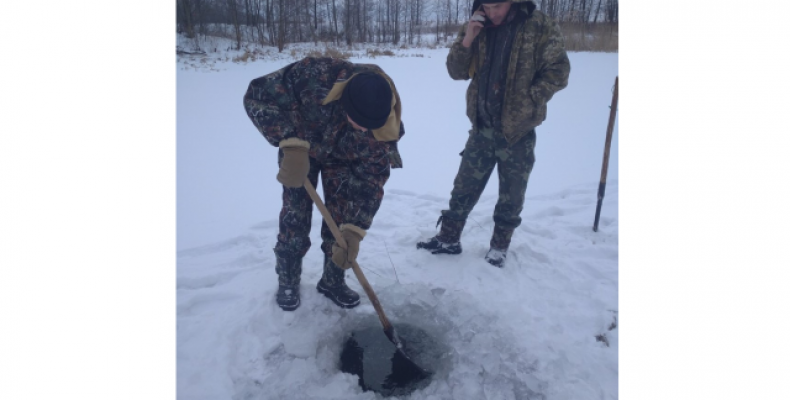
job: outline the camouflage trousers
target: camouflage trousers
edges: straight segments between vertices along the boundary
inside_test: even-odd
[[[283,186],[282,205],[279,217],[279,232],[274,250],[277,261],[276,269],[280,284],[291,285],[299,283],[302,267],[302,259],[311,246],[310,233],[313,208],[313,202],[304,187],[296,188],[290,188]],[[347,180],[347,175],[351,173],[347,166],[341,162],[319,163],[315,158],[310,158],[310,170],[308,174],[308,178],[315,188],[320,173],[323,190],[323,200],[329,212],[337,224],[341,223],[341,205],[349,201],[338,195],[344,193],[338,190],[340,185]],[[325,255],[322,278],[328,286],[336,286],[344,282],[346,272],[331,261],[332,247],[335,240],[327,224],[322,221],[321,232],[322,243],[321,248]],[[278,159],[282,161],[282,150]]]
[[[499,182],[499,194],[493,217],[495,225],[490,247],[508,249],[513,232],[522,222],[520,214],[523,208],[528,181],[535,162],[534,150],[536,143],[536,135],[534,129],[519,141],[509,145],[501,132],[486,128],[470,135],[463,152],[460,166],[455,179],[448,210],[442,210],[442,235],[460,237],[460,232],[449,232],[455,227],[463,228],[463,224],[478,201],[496,165]],[[444,233],[446,224],[448,232]]]

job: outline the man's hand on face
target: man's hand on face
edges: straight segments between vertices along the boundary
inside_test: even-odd
[[[472,43],[484,26],[485,18],[485,12],[478,10],[471,16],[469,21],[464,39],[462,43],[463,47],[470,47]]]

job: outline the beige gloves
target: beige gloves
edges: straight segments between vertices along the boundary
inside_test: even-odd
[[[286,187],[295,188],[301,187],[308,174],[310,166],[308,151],[310,147],[309,142],[294,137],[281,141],[279,145],[284,154],[278,175],[276,179]]]
[[[366,233],[366,231],[354,225],[346,224],[342,224],[340,227],[341,234],[346,242],[347,246],[347,249],[343,249],[337,242],[333,244],[332,251],[332,260],[336,265],[345,270],[352,267],[353,262],[355,262],[359,252],[359,245]]]

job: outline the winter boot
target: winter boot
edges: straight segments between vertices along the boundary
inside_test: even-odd
[[[433,254],[460,254],[462,251],[462,247],[460,242],[450,243],[446,243],[438,239],[438,235],[424,241],[417,243],[417,249],[425,249],[429,251]]]
[[[279,285],[279,288],[276,297],[277,302],[281,309],[285,311],[292,311],[299,307],[300,303],[299,286],[298,284],[296,285]]]
[[[497,267],[502,268],[506,259],[507,253],[507,249],[501,249],[491,248],[488,252],[485,257],[486,261],[493,265]]]
[[[323,294],[331,300],[337,305],[343,308],[353,308],[360,304],[360,296],[346,285],[345,280],[345,271],[333,263],[329,255],[325,254],[324,261],[324,273],[317,285],[317,291]]]
[[[463,251],[460,241],[460,237],[466,221],[464,220],[452,220],[440,216],[437,222],[437,226],[441,223],[442,227],[440,233],[426,241],[417,242],[417,249],[425,249],[429,251],[433,254],[459,254]]]
[[[508,249],[513,235],[514,229],[510,228],[505,228],[495,225],[494,231],[490,243],[490,249],[485,257],[486,261],[495,266],[502,268],[506,259]]]
[[[299,307],[300,301],[299,287],[302,265],[302,258],[290,252],[279,251],[275,251],[277,263],[276,268],[279,286],[276,298],[278,304],[284,311],[292,311]]]

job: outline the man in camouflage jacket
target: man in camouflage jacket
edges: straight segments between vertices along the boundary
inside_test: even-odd
[[[531,0],[475,0],[471,19],[464,24],[448,55],[446,65],[451,78],[457,80],[471,80],[467,93],[467,114],[472,125],[452,192],[448,210],[443,210],[439,220],[442,226],[439,234],[416,245],[437,254],[458,254],[462,251],[460,237],[469,214],[478,201],[493,170],[497,164],[499,183],[499,196],[493,217],[495,225],[486,259],[495,266],[503,266],[513,233],[520,224],[527,182],[535,161],[536,128],[545,120],[548,102],[556,92],[567,86],[570,69],[570,64],[564,48],[564,39],[556,22],[538,10]]]
[[[322,224],[321,233],[324,256],[323,275],[316,288],[342,308],[350,308],[359,304],[359,295],[345,285],[345,270],[356,260],[360,244],[382,201],[384,185],[390,174],[390,168],[402,167],[396,143],[404,133],[399,96],[392,81],[378,66],[370,64],[354,64],[343,60],[327,58],[305,58],[270,74],[252,80],[244,97],[244,107],[250,119],[269,143],[279,149],[278,161],[280,168],[277,179],[283,186],[283,204],[279,218],[279,232],[274,250],[279,284],[276,300],[281,308],[288,311],[296,309],[300,303],[299,289],[302,261],[311,244],[309,237],[313,203],[303,186],[304,179],[309,179],[315,188],[320,172],[325,204],[347,243],[347,248],[340,248],[326,224]]]

